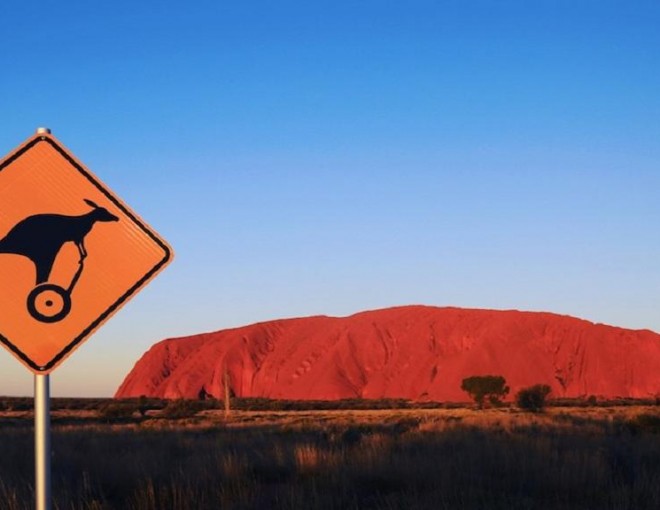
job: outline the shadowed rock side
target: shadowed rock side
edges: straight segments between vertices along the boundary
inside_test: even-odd
[[[116,397],[149,396],[171,398],[196,398],[207,395],[222,398],[225,366],[228,372],[231,392],[238,397],[263,397],[279,399],[405,398],[414,400],[461,401],[468,399],[460,387],[463,378],[474,375],[496,374],[504,376],[511,387],[511,396],[522,387],[540,383],[550,384],[555,396],[649,397],[660,394],[660,335],[646,330],[629,330],[548,313],[408,306],[359,313],[345,318],[319,317],[279,320],[189,337],[165,340],[154,345],[136,364],[116,393]]]

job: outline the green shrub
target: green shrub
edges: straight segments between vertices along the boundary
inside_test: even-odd
[[[533,412],[541,412],[547,403],[547,398],[551,391],[551,386],[544,384],[538,384],[533,386],[521,389],[516,395],[516,404],[522,409]]]
[[[492,405],[496,406],[501,404],[501,400],[508,394],[510,390],[506,383],[505,377],[500,376],[487,375],[483,376],[474,376],[466,378],[462,380],[461,389],[469,394],[473,400],[477,403],[479,408],[483,408],[486,400]]]

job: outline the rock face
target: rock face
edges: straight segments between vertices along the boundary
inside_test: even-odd
[[[540,383],[551,385],[554,396],[650,397],[660,395],[660,335],[647,330],[629,330],[548,313],[407,306],[366,312],[343,318],[320,316],[272,321],[223,331],[161,341],[142,356],[116,393],[116,397],[148,396],[174,398],[222,397],[226,370],[231,392],[237,396],[282,399],[403,398],[415,400],[464,401],[469,397],[460,389],[462,378],[474,375],[503,375],[511,388],[511,397],[520,388]]]

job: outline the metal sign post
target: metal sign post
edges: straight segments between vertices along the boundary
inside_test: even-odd
[[[34,384],[35,438],[35,510],[51,510],[51,461],[50,420],[50,399],[49,374],[34,374]]]
[[[0,310],[0,345],[6,348],[34,374],[35,454],[35,497],[37,510],[51,510],[51,455],[49,375],[79,346],[160,272],[172,260],[172,249],[141,218],[113,193],[45,128],[39,128],[35,134],[0,161]]]

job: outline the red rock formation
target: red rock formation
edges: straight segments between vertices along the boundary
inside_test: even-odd
[[[196,398],[204,393],[220,398],[223,394],[223,372],[227,366],[232,391],[238,396],[288,399],[395,398],[442,401],[465,401],[468,396],[460,389],[462,378],[474,375],[504,375],[514,395],[519,388],[539,383],[551,384],[554,396],[650,397],[660,395],[660,335],[647,330],[629,330],[548,313],[406,306],[360,313],[346,318],[318,317],[279,320],[189,337],[165,340],[154,345],[136,364],[116,393],[116,397],[152,396],[170,398]]]

